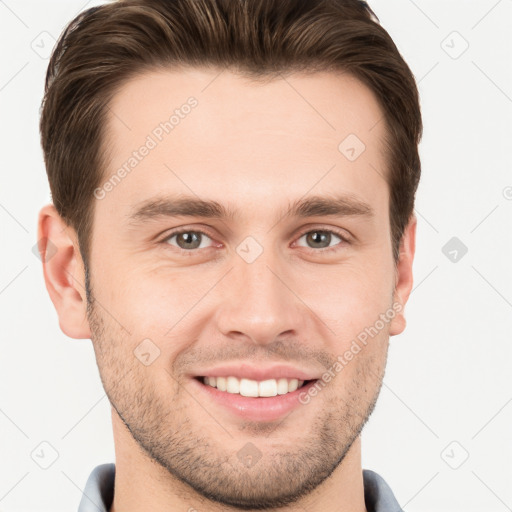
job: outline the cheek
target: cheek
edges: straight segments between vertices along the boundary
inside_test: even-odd
[[[326,273],[322,280],[318,274],[314,280],[317,286],[302,289],[301,295],[305,301],[334,332],[337,339],[345,340],[358,334],[362,329],[375,323],[381,313],[385,313],[391,307],[393,279],[389,272],[377,265],[372,265],[373,269],[346,267],[340,267],[339,271]],[[324,283],[320,287],[318,283]]]
[[[169,273],[165,275],[142,265],[132,266],[131,267],[119,265],[109,268],[108,271],[95,273],[96,282],[99,283],[95,295],[106,309],[110,313],[131,332],[137,330],[141,332],[158,331],[161,335],[165,327],[169,328],[183,308],[184,304],[188,304],[187,296],[192,295],[189,289],[176,274],[174,276]]]

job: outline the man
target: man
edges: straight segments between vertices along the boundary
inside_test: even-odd
[[[91,8],[71,22],[59,39],[49,64],[41,120],[42,142],[53,202],[40,210],[38,234],[46,284],[66,336],[92,339],[102,383],[111,403],[116,462],[96,467],[87,482],[79,511],[139,512],[243,510],[397,512],[401,509],[383,477],[361,467],[361,432],[374,408],[384,376],[389,338],[405,329],[404,308],[411,290],[416,221],[412,208],[420,174],[418,150],[422,127],[417,90],[412,73],[366,3],[352,0],[127,0]]]

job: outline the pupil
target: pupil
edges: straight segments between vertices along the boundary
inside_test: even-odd
[[[329,245],[330,237],[330,233],[328,233],[321,231],[314,231],[316,232],[312,232],[311,237],[313,240],[313,244],[316,244],[321,243],[327,241],[327,246]]]
[[[197,242],[199,241],[199,237],[196,233],[190,232],[186,232],[188,233],[182,233],[178,238],[182,237],[181,238],[186,242],[183,242],[187,245],[188,244],[192,244],[197,243],[192,247],[188,246],[184,248],[190,249],[191,248],[196,248],[200,245]],[[191,240],[194,239],[196,240]]]

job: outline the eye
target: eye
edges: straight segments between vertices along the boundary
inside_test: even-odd
[[[211,239],[205,232],[198,230],[193,231],[191,230],[181,230],[183,231],[174,232],[167,236],[162,242],[172,245],[169,241],[176,237],[177,248],[183,251],[190,251],[196,249],[202,249],[206,247],[203,244],[204,238]]]
[[[306,242],[311,245],[306,247],[315,251],[313,252],[329,252],[334,250],[338,250],[339,243],[334,246],[329,247],[329,245],[333,240],[333,236],[342,242],[349,243],[348,239],[339,232],[332,230],[327,230],[315,229],[313,230],[307,231],[300,235],[299,240],[306,236]],[[318,248],[319,250],[313,250]]]

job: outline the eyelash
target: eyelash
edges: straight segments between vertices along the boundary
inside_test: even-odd
[[[342,243],[346,244],[350,243],[349,239],[340,231],[332,229],[309,229],[300,233],[297,240],[310,233],[317,232],[334,234],[343,241],[332,247],[319,249],[309,248],[305,248],[314,253],[328,253],[339,250],[338,246]],[[205,231],[198,229],[181,229],[168,233],[167,235],[160,243],[164,244],[164,246],[169,246],[168,241],[175,236],[186,233],[199,233],[211,239],[214,238]],[[174,250],[178,250],[178,252],[185,253],[191,257],[201,249],[194,249],[186,250],[176,246],[172,246]],[[207,249],[212,247],[208,247]]]

